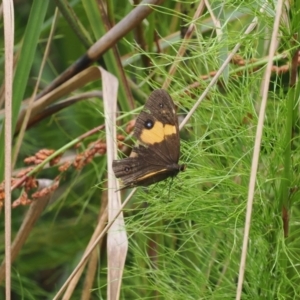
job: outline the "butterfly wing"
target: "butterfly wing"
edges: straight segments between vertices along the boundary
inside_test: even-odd
[[[138,139],[141,144],[147,146],[152,150],[167,164],[178,162],[180,153],[180,144],[178,122],[174,103],[170,95],[164,89],[159,89],[152,92],[145,105],[143,110],[137,118],[134,132],[134,136]]]
[[[172,99],[168,93],[164,90],[155,90],[149,97],[143,110],[137,118],[134,132],[134,136],[138,139],[139,145],[134,148],[129,158],[113,162],[113,169],[117,178],[121,178],[125,188],[141,185],[146,186],[164,179],[170,176],[175,176],[183,167],[178,165],[180,150],[180,144],[178,122],[174,104]]]
[[[182,166],[180,166],[176,163],[166,165],[163,160],[157,157],[150,147],[145,147],[141,145],[139,147],[134,149],[134,157],[129,157],[121,160],[117,160],[113,161],[113,169],[116,177],[121,179],[125,189],[126,187],[143,186],[147,186],[165,179],[171,176],[176,176],[179,171],[182,170]]]

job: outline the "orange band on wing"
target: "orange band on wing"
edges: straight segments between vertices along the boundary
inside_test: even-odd
[[[156,121],[153,126],[150,130],[146,129],[143,129],[141,133],[140,139],[143,143],[148,144],[153,144],[162,142],[166,136],[174,134],[176,134],[176,126],[168,124],[164,124],[158,121]]]

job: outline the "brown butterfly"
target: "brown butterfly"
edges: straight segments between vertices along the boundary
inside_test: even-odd
[[[186,166],[178,164],[180,153],[180,143],[178,121],[173,101],[169,94],[164,89],[159,89],[152,92],[147,101],[142,111],[137,118],[134,131],[134,136],[138,139],[139,143],[132,151],[130,157],[120,160],[114,160],[112,166],[116,177],[121,179],[123,185],[122,189],[127,188],[131,188],[137,186],[147,186],[165,179],[168,177],[173,177],[177,175],[179,171],[183,171]]]

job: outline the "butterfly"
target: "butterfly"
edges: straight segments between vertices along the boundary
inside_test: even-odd
[[[121,179],[123,185],[121,189],[130,188],[138,186],[147,186],[165,179],[169,177],[173,177],[185,169],[185,165],[179,165],[180,147],[180,143],[178,121],[173,100],[169,94],[164,89],[159,89],[153,91],[150,95],[136,121],[134,131],[134,136],[138,141],[138,145],[133,148],[130,157],[123,159],[113,161],[112,167],[116,177]]]

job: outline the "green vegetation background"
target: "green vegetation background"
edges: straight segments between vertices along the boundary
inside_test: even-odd
[[[260,102],[260,90],[276,8],[270,4],[265,13],[261,14],[258,2],[240,1],[211,1],[212,9],[221,22],[222,36],[218,36],[208,10],[194,23],[196,27],[192,40],[188,42],[186,54],[180,59],[178,71],[174,75],[168,90],[179,108],[180,118],[188,112],[209,82],[204,76],[219,69],[227,53],[239,42],[243,43],[239,53],[246,63],[240,66],[231,63],[219,84],[212,89],[181,133],[181,162],[186,164],[187,170],[172,181],[165,181],[145,189],[140,188],[124,211],[129,247],[122,284],[121,299],[235,299],[243,235],[250,170]],[[242,299],[300,299],[299,261],[300,257],[299,206],[299,120],[298,81],[293,91],[289,85],[289,73],[281,74],[273,73],[270,89],[260,156]],[[81,171],[71,170],[66,173],[54,201],[44,212],[12,267],[12,299],[51,299],[78,262],[96,225],[101,205],[101,195],[105,188],[106,160],[105,156],[96,158]],[[132,91],[136,98],[136,107],[140,106],[152,89],[161,87],[182,43],[180,30],[189,25],[199,2],[165,1],[143,23],[143,33],[147,43],[146,51],[136,43],[136,33],[132,32],[117,43],[126,75],[133,82]],[[43,148],[58,149],[80,135],[104,122],[102,101],[98,97],[79,102],[47,118],[26,132],[17,163],[17,168],[24,167],[23,159]],[[41,89],[49,83],[86,52],[86,48],[61,14],[58,19],[49,57],[42,76]],[[44,16],[37,45],[32,45],[33,64],[26,67],[30,75],[24,86],[23,100],[32,94],[54,14],[55,2],[44,1]],[[278,66],[288,64],[299,45],[298,38],[292,39],[299,29],[297,22],[300,5],[295,2],[290,8],[288,20],[282,22],[278,53],[286,52],[287,56],[273,62]],[[94,21],[90,18],[88,2],[76,0],[69,3],[83,27],[87,40],[93,43],[99,38],[94,30],[97,26],[105,32],[101,19]],[[26,44],[24,33],[36,1],[22,0],[16,5],[15,52]],[[91,299],[106,299],[106,243],[99,250],[98,270]],[[121,7],[118,1],[109,1],[112,17],[117,22],[133,8],[128,0]],[[28,207],[17,207],[12,213],[13,236],[18,231]],[[242,39],[244,30],[256,15],[259,20],[257,30]],[[284,236],[282,217],[283,206],[290,212],[288,237]],[[38,173],[38,178],[55,178],[58,168],[49,168]],[[166,46],[158,53],[153,42],[154,37],[161,38]],[[114,72],[113,56],[108,53],[104,58],[110,72]],[[77,92],[101,89],[95,82]],[[73,299],[80,299],[83,279],[76,290]],[[4,213],[1,217],[1,240],[4,241]],[[104,137],[104,132],[95,137],[90,137],[85,146],[94,139]],[[4,258],[4,243],[1,243],[1,258]],[[146,66],[141,54],[151,62]],[[252,68],[253,58],[259,67]],[[119,102],[129,101],[121,95]],[[132,112],[129,118],[134,118],[137,112]],[[2,284],[0,294],[4,295],[4,288]],[[120,130],[125,127],[125,122],[120,124]],[[5,62],[1,59],[1,71]]]

